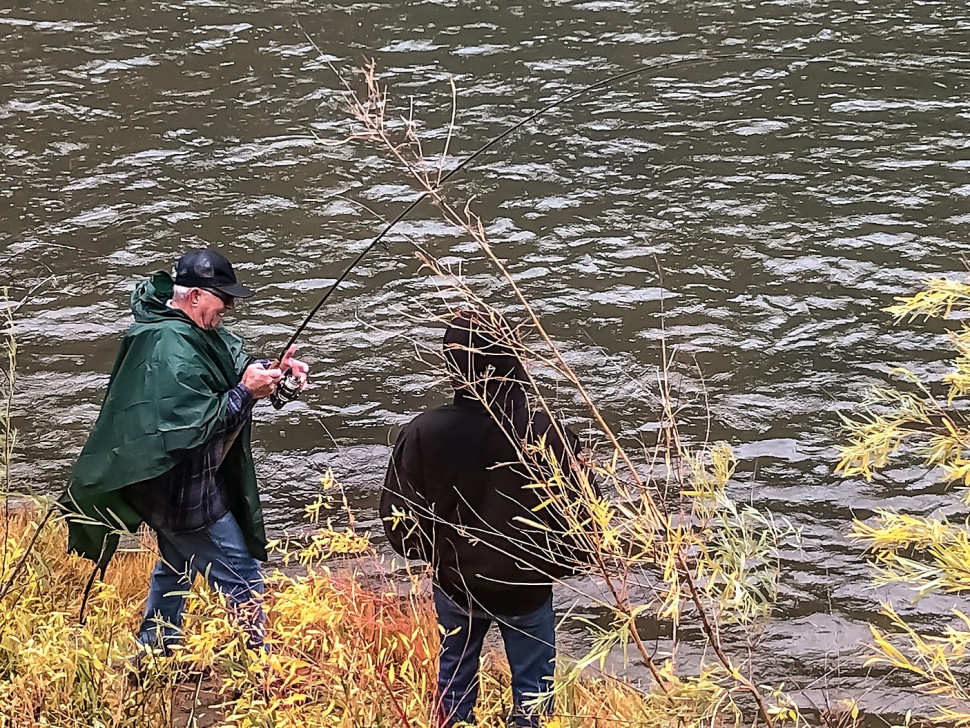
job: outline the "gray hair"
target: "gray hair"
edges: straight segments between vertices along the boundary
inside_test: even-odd
[[[187,298],[192,288],[179,285],[174,285],[171,301],[176,304],[184,302]]]

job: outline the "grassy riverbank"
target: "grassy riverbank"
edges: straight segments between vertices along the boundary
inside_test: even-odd
[[[300,566],[295,573],[274,572],[268,579],[267,609],[273,654],[265,660],[246,650],[219,598],[196,587],[192,594],[184,647],[172,658],[159,660],[140,684],[131,679],[128,664],[154,558],[150,542],[118,554],[101,583],[97,581],[85,609],[85,624],[78,620],[91,563],[65,553],[66,531],[56,519],[47,523],[31,547],[40,519],[39,510],[15,510],[2,522],[3,537],[0,621],[0,724],[3,728],[45,726],[62,728],[168,726],[427,726],[435,671],[437,632],[430,599],[417,589],[386,584],[349,569],[338,571],[323,566],[319,556],[348,545],[358,549],[365,544],[324,528],[310,545],[291,555]],[[558,697],[556,726],[659,725],[653,700],[615,681],[571,681]],[[501,726],[510,700],[506,667],[494,655],[485,674],[479,712],[482,725]],[[682,713],[668,700],[665,712]]]

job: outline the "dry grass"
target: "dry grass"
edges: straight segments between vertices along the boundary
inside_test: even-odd
[[[91,563],[67,554],[64,524],[49,520],[0,606],[0,728],[58,727],[261,726],[429,726],[438,644],[437,629],[430,599],[421,592],[419,583],[373,585],[373,574],[365,580],[353,567],[332,572],[320,559],[309,559],[295,574],[276,572],[268,578],[267,606],[272,653],[267,657],[247,650],[223,601],[197,584],[190,599],[184,647],[172,658],[159,659],[140,684],[131,681],[129,665],[154,555],[149,547],[119,552],[102,582],[96,582],[83,626],[78,618]],[[554,726],[672,725],[676,720],[659,722],[653,698],[615,680],[572,679],[558,693],[559,709]],[[489,656],[483,675],[479,713],[481,725],[502,726],[510,700],[507,668],[499,657]],[[18,510],[9,516],[2,583],[6,582],[41,520],[37,510]],[[325,526],[317,537],[360,548],[362,542]]]

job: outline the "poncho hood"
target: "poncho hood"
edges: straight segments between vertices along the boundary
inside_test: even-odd
[[[227,392],[237,385],[247,362],[241,340],[223,329],[205,330],[194,324],[184,313],[168,305],[174,284],[168,273],[161,272],[137,285],[131,296],[131,309],[135,323],[129,328],[121,344],[97,422],[74,467],[68,490],[60,501],[69,513],[69,547],[82,555],[105,564],[117,546],[119,530],[135,530],[142,521],[122,495],[126,486],[162,476],[187,452],[203,444],[211,436],[226,406]],[[220,469],[233,503],[232,511],[247,538],[249,549],[256,558],[265,559],[265,539],[247,425],[233,443]]]
[[[130,308],[135,323],[153,323],[165,320],[191,321],[182,311],[169,305],[173,293],[174,283],[170,275],[164,272],[160,272],[140,282],[136,286],[131,295]]]

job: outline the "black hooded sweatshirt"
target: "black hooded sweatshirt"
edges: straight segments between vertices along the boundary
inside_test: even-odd
[[[427,411],[408,424],[397,439],[386,476],[380,507],[386,535],[396,552],[408,558],[425,560],[432,565],[436,582],[456,603],[501,615],[521,615],[537,610],[551,594],[551,580],[575,573],[582,560],[582,550],[563,536],[554,508],[538,508],[548,494],[543,489],[527,487],[549,466],[542,457],[525,455],[527,466],[523,464],[521,443],[536,444],[542,436],[568,476],[570,459],[566,451],[577,452],[577,437],[563,427],[564,443],[546,412],[531,412],[521,382],[525,378],[517,357],[469,328],[468,320],[458,318],[445,334],[445,355],[457,386],[453,403]],[[543,523],[550,531],[525,524],[521,519]]]

